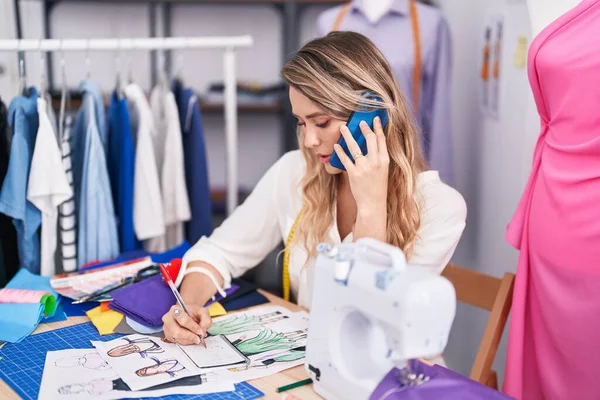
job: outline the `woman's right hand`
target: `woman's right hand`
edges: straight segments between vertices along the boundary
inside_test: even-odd
[[[163,331],[166,339],[181,345],[200,344],[200,340],[199,335],[204,338],[212,324],[212,320],[207,309],[201,306],[192,304],[186,304],[188,310],[190,314],[186,314],[179,304],[175,304],[162,318],[163,324]],[[177,318],[175,315],[175,310],[179,310]]]

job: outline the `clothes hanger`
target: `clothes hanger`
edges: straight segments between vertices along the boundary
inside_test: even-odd
[[[87,80],[91,79],[91,64],[89,46],[90,48],[90,41],[88,38],[87,42],[86,51],[85,65],[86,63],[86,78]]]
[[[71,99],[69,91],[67,89],[66,66],[64,54],[63,43],[62,38],[60,42],[61,58],[60,64],[61,66],[61,99],[60,106],[58,127],[59,131],[59,140],[62,141],[63,140],[64,130],[66,115],[66,109],[70,109],[71,105]]]
[[[131,63],[132,59],[132,54],[133,52],[136,48],[135,44],[135,40],[132,40],[131,46],[132,50],[128,52],[127,63],[127,83],[130,84],[134,82],[132,71]]]
[[[18,95],[23,96],[29,96],[29,91],[27,85],[27,80],[24,63],[24,54],[20,52],[19,59],[19,76]]]
[[[121,40],[119,40],[118,43],[117,55],[116,60],[116,76],[115,91],[118,97],[118,98],[122,98],[124,94],[123,91],[122,79],[121,74],[122,76],[121,65]]]
[[[38,47],[40,54],[40,84],[39,97],[41,98],[45,98],[46,94],[46,72],[45,57],[45,53],[42,49],[42,39],[39,39],[39,43]]]
[[[169,91],[168,81],[168,77],[166,69],[166,57],[165,52],[164,47],[159,54],[159,62],[160,66],[159,71],[159,78],[158,87],[161,94],[163,100]],[[160,116],[163,120],[165,117],[165,107],[161,105],[160,110]]]
[[[159,59],[160,63],[159,74],[159,86],[163,94],[163,95],[167,93],[169,89],[168,84],[168,75],[166,69],[166,57],[165,53],[164,46],[162,46],[163,48],[160,53]],[[164,42],[164,38],[162,38],[163,43]]]
[[[180,50],[177,54],[175,63],[175,67],[174,80],[178,81],[182,86],[183,84],[183,74],[184,56],[184,52],[182,51],[184,50],[188,47],[187,44],[187,38],[184,38],[184,43],[183,50],[182,50]]]

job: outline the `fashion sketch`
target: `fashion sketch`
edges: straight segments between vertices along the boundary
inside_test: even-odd
[[[264,325],[273,323],[290,317],[278,311],[273,312],[261,315],[256,315],[240,314],[214,322],[207,332],[211,335],[230,335],[255,330],[263,329]]]
[[[305,330],[294,331],[286,333],[279,333],[267,328],[266,328],[250,339],[244,339],[233,342],[234,346],[247,357],[257,354],[275,350],[291,349],[299,346],[299,342],[305,340],[307,336],[307,331]]]
[[[103,378],[95,379],[85,383],[79,383],[67,385],[58,388],[58,393],[62,395],[70,395],[82,393],[86,393],[92,395],[102,395],[114,390],[117,391],[131,391],[130,387],[120,378],[115,377],[113,378]],[[141,390],[142,392],[156,390],[185,386],[193,386],[211,382],[215,382],[218,378],[216,374],[212,373],[208,373],[189,377],[185,377],[172,382],[169,382]]]
[[[80,367],[101,371],[110,370],[111,368],[107,362],[103,360],[99,353],[95,352],[91,352],[86,354],[82,356],[71,356],[62,358],[55,361],[55,367],[67,368]]]
[[[108,351],[108,356],[113,357],[119,357],[126,356],[132,354],[139,354],[143,358],[148,357],[148,354],[154,354],[163,353],[164,349],[159,346],[156,342],[147,337],[135,339],[130,339],[126,337],[122,339],[128,343],[115,347]]]
[[[173,359],[165,360],[159,360],[154,357],[149,357],[154,363],[153,365],[147,366],[139,369],[135,372],[137,376],[143,377],[152,376],[160,374],[167,374],[171,376],[171,377],[175,377],[177,372],[179,372],[185,369],[185,367],[179,363],[179,361]]]
[[[272,365],[277,363],[297,361],[305,357],[306,353],[305,345],[301,347],[295,348],[285,352],[276,354],[270,353],[255,359],[251,363],[247,365],[229,368],[227,369],[232,372],[238,372],[245,371],[249,369],[262,368],[267,368]]]

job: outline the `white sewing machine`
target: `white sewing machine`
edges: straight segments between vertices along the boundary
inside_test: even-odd
[[[305,367],[313,381],[314,390],[326,399],[367,399],[387,373],[394,367],[404,369],[413,384],[418,384],[408,370],[408,360],[433,357],[442,353],[446,345],[456,310],[456,295],[453,285],[446,279],[422,267],[407,264],[404,254],[400,249],[372,239],[360,239],[354,243],[335,246],[323,244],[319,246],[314,273],[314,284],[309,326]]]

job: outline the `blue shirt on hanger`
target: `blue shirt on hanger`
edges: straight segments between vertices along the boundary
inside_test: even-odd
[[[108,153],[107,160],[113,198],[117,217],[121,252],[127,252],[141,248],[141,244],[136,238],[134,230],[133,215],[134,183],[135,159],[135,150],[126,97],[119,97],[117,93],[113,91],[108,112],[109,116]]]
[[[203,131],[202,118],[199,107],[198,99],[192,89],[184,88],[182,81],[177,80],[173,81],[173,90],[179,113],[183,139],[186,181],[192,217],[190,221],[186,223],[186,237],[189,242],[195,243],[203,236],[209,236],[212,232],[212,213],[208,175],[207,159]]]
[[[38,93],[35,88],[29,88],[29,96],[17,96],[10,104],[8,112],[8,123],[12,128],[13,133],[10,151],[8,170],[0,192],[0,212],[12,218],[17,232],[17,243],[21,266],[33,273],[40,273],[40,240],[38,229],[41,224],[41,213],[34,205],[27,200],[27,189],[32,157],[39,123],[37,108]]]
[[[72,131],[73,173],[78,221],[77,257],[79,266],[95,261],[107,260],[116,257],[119,253],[119,247],[113,201],[107,167],[107,160],[100,129],[106,125],[106,119],[103,101],[99,90],[93,82],[88,80],[81,83],[80,89],[83,93],[82,104],[77,114],[75,124]],[[105,132],[104,138],[108,137]]]

